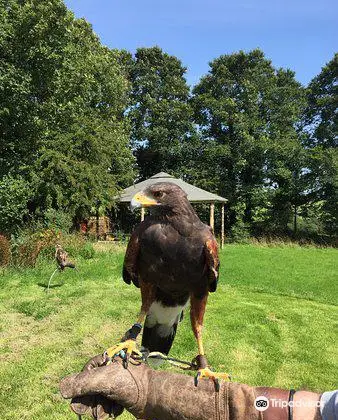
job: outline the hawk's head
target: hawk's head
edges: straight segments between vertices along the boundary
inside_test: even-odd
[[[137,207],[153,207],[159,210],[164,211],[172,211],[176,209],[178,210],[183,208],[189,203],[187,199],[187,195],[180,187],[175,184],[171,183],[156,183],[146,188],[146,189],[135,194],[131,202],[131,208],[133,209]]]

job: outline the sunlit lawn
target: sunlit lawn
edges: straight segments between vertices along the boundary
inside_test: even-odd
[[[233,245],[227,245],[221,255],[221,277],[218,291],[210,296],[205,319],[204,341],[209,360],[214,369],[231,372],[235,381],[258,385],[303,388],[320,391],[337,387],[338,358],[337,353],[338,344],[337,327],[338,311],[337,250],[293,247],[273,248]],[[58,392],[59,379],[66,374],[78,371],[88,359],[117,341],[134,320],[139,308],[139,290],[122,282],[120,274],[123,255],[121,248],[113,248],[111,252],[99,253],[91,260],[78,260],[79,272],[68,271],[54,276],[53,287],[47,295],[44,288],[54,268],[54,264],[41,261],[35,269],[18,270],[5,270],[0,277],[0,419],[30,419],[35,420],[76,418]],[[190,361],[196,354],[196,347],[190,327],[188,315],[179,327],[171,354]],[[132,419],[127,413],[120,419]]]

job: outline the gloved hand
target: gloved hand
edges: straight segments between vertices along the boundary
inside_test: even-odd
[[[214,382],[206,380],[200,381],[198,387],[194,387],[194,381],[191,376],[161,371],[156,371],[150,368],[144,363],[136,365],[131,361],[126,369],[122,366],[122,362],[118,357],[109,365],[105,365],[104,356],[96,356],[88,362],[81,373],[68,376],[61,381],[60,388],[63,398],[72,398],[71,407],[76,414],[88,414],[97,419],[106,419],[111,414],[114,418],[122,413],[124,407],[137,418],[141,418],[149,420],[208,420],[212,419],[251,420],[261,419],[260,413],[254,407],[255,394],[254,389],[246,385],[234,383],[222,382],[219,392],[215,392]]]
[[[106,362],[104,355],[98,355],[87,362],[80,374],[71,375],[63,379],[60,384],[60,389],[61,393],[64,398],[71,398],[71,408],[77,415],[89,415],[95,419],[102,420],[109,417],[114,419],[123,412],[124,407],[119,404],[112,399],[105,396],[105,394],[98,392],[87,392],[85,387],[90,385],[93,378],[93,373],[96,377],[97,369],[105,366]],[[104,373],[100,369],[99,373]]]

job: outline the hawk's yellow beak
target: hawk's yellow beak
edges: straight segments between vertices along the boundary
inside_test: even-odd
[[[143,191],[141,191],[134,195],[134,196],[131,201],[130,205],[131,209],[132,210],[138,207],[147,207],[151,206],[158,205],[158,203],[155,199],[151,198],[146,195],[145,195]]]

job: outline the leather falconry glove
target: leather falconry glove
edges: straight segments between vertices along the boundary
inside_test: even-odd
[[[105,357],[100,355],[95,357],[88,362],[81,373],[68,376],[61,381],[60,388],[63,398],[71,399],[71,407],[74,412],[80,415],[86,414],[100,420],[110,417],[116,418],[125,408],[137,418],[151,420],[251,420],[262,419],[261,413],[254,406],[256,395],[254,388],[242,384],[222,382],[219,392],[215,392],[214,384],[209,381],[203,381],[195,388],[192,376],[153,370],[143,363],[136,365],[130,362],[127,369],[123,367],[121,359],[117,358],[109,365],[105,365]]]

